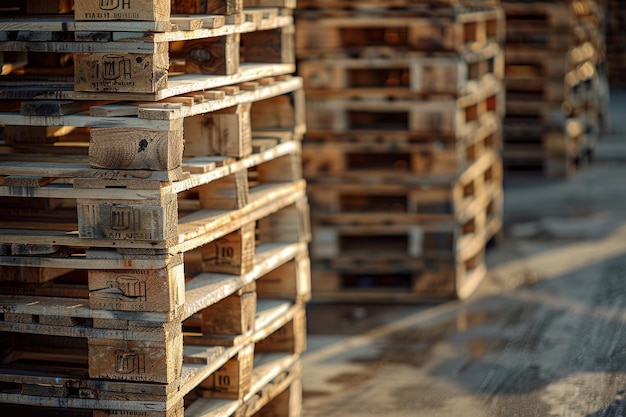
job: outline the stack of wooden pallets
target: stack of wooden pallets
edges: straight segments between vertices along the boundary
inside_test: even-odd
[[[311,249],[313,299],[323,301],[409,301],[468,296],[485,275],[484,252],[487,243],[501,227],[501,121],[504,104],[502,83],[503,65],[504,14],[498,4],[458,4],[447,1],[406,1],[390,2],[338,0],[302,1],[296,11],[296,51],[299,75],[303,78],[306,92],[307,131],[303,145],[303,164],[312,214],[312,237]]]
[[[504,163],[506,172],[528,174],[536,173],[549,176],[565,176],[573,174],[589,160],[602,130],[607,122],[608,89],[603,24],[603,10],[595,0],[557,0],[549,2],[504,0],[502,4],[507,18],[507,36],[505,48],[505,77],[507,101],[504,129]]]
[[[4,65],[0,85],[0,352],[0,408],[4,417],[22,415],[190,417],[195,416],[299,416],[301,407],[300,356],[306,345],[305,304],[310,297],[309,240],[309,212],[301,166],[301,140],[304,130],[304,99],[301,79],[294,76],[294,30],[291,4],[228,1],[208,3],[201,1],[47,1],[5,1],[0,27]]]

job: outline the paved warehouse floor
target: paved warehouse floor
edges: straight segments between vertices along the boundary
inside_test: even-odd
[[[613,91],[611,98],[611,131],[597,147],[596,161],[571,180],[517,181],[505,185],[505,241],[488,253],[489,276],[470,299],[437,304],[380,306],[368,305],[311,305],[308,312],[309,328],[309,349],[304,358],[304,417],[349,417],[380,415],[385,417],[460,416],[564,416],[609,417],[626,415],[626,229],[626,115],[626,91]]]

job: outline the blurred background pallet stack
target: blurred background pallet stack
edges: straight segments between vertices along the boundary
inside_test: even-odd
[[[557,177],[571,176],[587,164],[592,157],[596,143],[608,123],[608,77],[606,67],[605,21],[604,8],[595,0],[558,0],[546,2],[503,0],[502,5],[506,13],[505,78],[507,101],[504,125],[504,146],[503,155],[505,171],[512,175],[533,175]]]
[[[4,73],[0,78],[0,307],[0,408],[3,416],[145,416],[149,417],[236,416],[300,416],[301,404],[301,355],[306,346],[306,302],[310,299],[309,212],[301,166],[301,139],[305,129],[302,80],[295,76],[293,3],[289,1],[153,1],[17,0],[1,4],[0,34]]]
[[[306,94],[307,130],[303,144],[303,163],[312,215],[312,236],[311,251],[313,300],[320,301],[390,302],[467,297],[486,273],[484,254],[487,243],[500,230],[502,213],[501,124],[504,109],[503,70],[504,13],[497,2],[401,1],[301,0],[296,10],[296,48],[298,75],[303,78]]]

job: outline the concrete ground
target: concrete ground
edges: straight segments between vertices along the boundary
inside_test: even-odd
[[[308,312],[309,330],[309,348],[303,358],[304,417],[354,417],[378,415],[388,417],[457,416],[484,417],[517,416],[572,416],[603,417],[626,416],[626,91],[612,91],[610,132],[597,146],[596,158],[590,166],[571,179],[505,183],[505,240],[488,253],[489,276],[468,300],[422,305],[311,305]]]

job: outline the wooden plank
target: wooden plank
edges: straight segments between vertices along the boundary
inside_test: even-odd
[[[177,26],[179,30],[215,29],[224,26],[225,22],[224,16],[214,15],[175,15],[170,19],[172,23]],[[188,9],[185,13],[189,13]]]
[[[85,111],[89,109],[93,103],[72,101],[62,101],[58,100],[54,101],[48,100],[24,102],[22,101],[20,113],[26,116],[59,116],[77,113]]]

